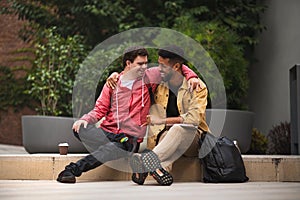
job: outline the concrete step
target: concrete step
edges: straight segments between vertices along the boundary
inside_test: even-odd
[[[70,154],[66,155],[52,154],[6,154],[4,155],[0,155],[0,180],[55,180],[58,174],[63,170],[65,166],[71,162],[75,162],[87,154]],[[247,175],[251,181],[284,182],[282,181],[299,182],[300,180],[300,156],[266,155],[243,155]],[[102,181],[118,181],[131,180],[130,168],[127,160],[122,160],[118,161],[110,162],[107,165],[99,167],[84,174],[77,180]],[[176,161],[171,172],[176,182],[187,182],[202,181],[202,169],[198,159],[194,157],[182,157]],[[152,177],[148,177],[148,179],[152,179]]]

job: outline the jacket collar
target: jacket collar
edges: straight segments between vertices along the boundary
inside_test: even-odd
[[[183,81],[181,86],[179,87],[178,91],[181,90],[188,90],[188,82],[185,77],[183,77]],[[169,88],[169,83],[167,82],[162,81],[162,83],[165,87]]]

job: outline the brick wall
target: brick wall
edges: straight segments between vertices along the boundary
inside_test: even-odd
[[[30,67],[30,63],[19,61],[14,61],[12,53],[13,52],[20,48],[29,46],[30,45],[21,40],[18,36],[21,27],[24,25],[25,21],[18,20],[18,17],[14,15],[0,15],[0,64],[3,66],[13,67],[19,65],[24,65]],[[24,108],[19,111],[15,112],[14,108],[10,108],[7,112],[5,111],[0,111],[0,143],[5,144],[22,145],[21,116],[23,115],[34,114],[36,113],[28,108]],[[23,71],[19,71],[15,73],[16,78],[26,75]],[[0,5],[3,6],[3,1]]]

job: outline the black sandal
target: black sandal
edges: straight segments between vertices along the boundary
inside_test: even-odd
[[[171,185],[173,182],[173,178],[171,174],[164,169],[163,168],[160,163],[160,161],[158,157],[153,151],[150,151],[146,153],[142,153],[142,157],[141,158],[146,169],[147,170],[148,170],[153,177],[160,185],[167,186]]]
[[[148,171],[147,173],[146,170],[142,162],[141,157],[139,154],[133,154],[133,155],[130,160],[130,165],[132,169],[133,172],[132,177],[132,181],[140,185],[143,185],[148,175]]]

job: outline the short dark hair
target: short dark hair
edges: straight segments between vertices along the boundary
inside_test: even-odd
[[[171,63],[175,63],[177,62],[181,64],[183,64],[185,61],[184,57],[184,53],[183,49],[175,45],[172,45],[159,49],[158,54],[160,56],[163,58],[169,58]]]
[[[145,48],[137,46],[133,47],[130,47],[125,50],[123,55],[122,64],[124,69],[126,65],[126,61],[129,60],[130,62],[134,62],[134,60],[135,60],[137,56],[147,56],[149,55],[147,50]]]

